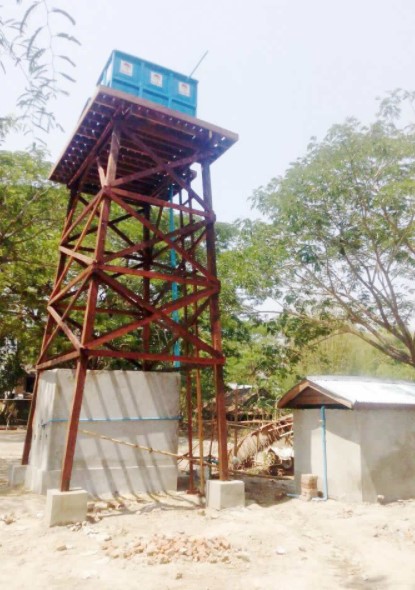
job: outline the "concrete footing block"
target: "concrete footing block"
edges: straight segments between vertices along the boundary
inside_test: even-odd
[[[228,481],[208,480],[206,488],[206,503],[208,508],[212,508],[218,510],[241,506],[245,506],[245,486],[243,481],[237,480]]]
[[[12,465],[9,470],[9,485],[12,487],[20,486],[25,484],[25,480],[28,467],[27,465]]]
[[[86,520],[87,508],[88,494],[85,490],[78,489],[65,492],[55,489],[51,489],[47,491],[45,518],[47,525],[51,527],[53,526],[79,522]]]

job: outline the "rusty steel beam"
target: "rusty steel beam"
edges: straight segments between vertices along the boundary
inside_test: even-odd
[[[71,198],[59,248],[60,259],[48,307],[48,320],[37,367],[38,373],[22,461],[28,462],[40,371],[68,363],[77,366],[62,466],[61,490],[69,491],[81,408],[89,359],[124,359],[145,370],[153,370],[156,365],[164,370],[177,369],[177,362],[186,372],[186,403],[190,428],[193,409],[191,371],[210,368],[213,372],[216,395],[220,470],[220,479],[227,479],[226,424],[224,409],[223,366],[225,360],[222,349],[219,309],[220,282],[217,277],[214,224],[209,168],[210,150],[199,145],[193,154],[181,149],[175,154],[162,146],[162,136],[155,141],[138,129],[131,133],[121,111],[115,111],[112,119],[103,129],[87,157],[71,171]],[[197,163],[202,167],[202,192],[199,196],[191,186],[195,175],[190,166]],[[70,350],[51,356],[62,337],[71,345]],[[209,310],[210,333],[199,328],[203,312]],[[166,212],[175,215],[179,228],[169,231]],[[201,416],[200,374],[196,373],[198,396],[199,432]],[[87,191],[97,183],[93,196],[86,199],[82,193],[83,182]],[[177,257],[174,270],[167,254],[173,249]],[[172,282],[180,286],[177,300],[171,293]],[[106,316],[115,316],[109,324],[104,321]],[[174,350],[177,341],[181,342],[181,351]],[[127,149],[135,152],[131,157]]]

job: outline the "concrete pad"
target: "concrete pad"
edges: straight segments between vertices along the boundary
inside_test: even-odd
[[[25,480],[28,467],[27,465],[12,465],[9,470],[9,485],[12,487],[20,486],[25,484]]]
[[[62,492],[56,489],[51,489],[47,491],[45,516],[46,522],[49,527],[83,521],[86,519],[88,495],[86,491],[79,489],[66,492]]]
[[[237,480],[228,481],[208,480],[206,487],[206,503],[207,507],[219,510],[229,508],[240,506],[245,506],[245,486],[243,481]]]

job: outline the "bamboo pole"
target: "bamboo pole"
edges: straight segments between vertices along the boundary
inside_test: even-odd
[[[190,461],[199,461],[199,458],[195,457],[191,458],[185,455],[181,455],[168,451],[156,449],[146,446],[128,442],[123,440],[96,433],[96,432],[91,431],[83,429],[79,429],[80,433],[97,438],[126,446],[153,453],[171,457],[179,460],[186,459]],[[202,462],[204,466],[210,466],[210,464],[206,462]]]

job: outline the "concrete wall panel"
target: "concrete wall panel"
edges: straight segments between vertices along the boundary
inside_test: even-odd
[[[362,486],[359,424],[354,412],[347,410],[326,409],[327,468],[328,478],[328,493],[330,498],[352,501],[362,501]],[[306,473],[318,475],[318,489],[323,492],[323,457],[320,409],[300,409],[294,411],[294,439],[295,461],[295,477],[297,490],[300,491],[300,475]]]
[[[178,441],[178,424],[179,402],[180,376],[176,373],[161,373],[126,371],[89,371],[87,376],[79,428],[155,449],[177,453]],[[128,447],[78,433],[73,469],[72,486],[82,486],[93,494],[120,493],[175,489],[177,484],[177,461],[171,457]],[[40,380],[39,399],[34,421],[34,430],[28,475],[26,483],[34,491],[45,493],[48,488],[58,487],[74,384],[74,371],[59,369],[44,372]]]

